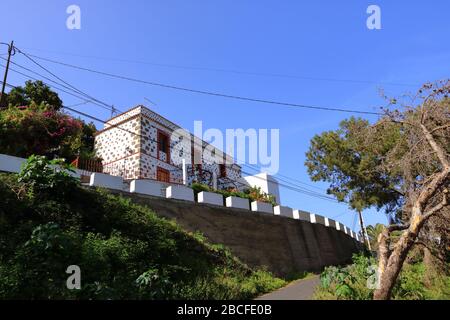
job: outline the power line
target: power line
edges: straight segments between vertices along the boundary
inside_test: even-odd
[[[17,63],[11,61],[12,64],[21,68],[22,69],[32,73],[52,83],[57,84],[55,85],[51,85],[41,80],[12,68],[10,68],[11,70],[12,71],[25,77],[33,80],[40,81],[41,81],[48,86],[55,89],[60,91],[78,98],[79,99],[90,102],[109,111],[112,108],[93,100],[89,99],[89,100],[85,98],[80,96],[77,91],[74,90],[70,87],[66,85],[60,83],[41,74],[35,71],[21,65]],[[59,86],[60,86],[67,89],[65,90],[58,87]],[[0,59],[6,60],[4,58],[0,57]],[[71,92],[65,91],[67,90]]]
[[[304,190],[287,185],[283,184],[278,184],[281,186],[297,192],[300,193],[325,200],[331,201],[337,203],[335,202],[339,202],[333,198],[322,195],[314,194]],[[98,118],[88,114],[71,108],[66,106],[62,107],[68,110],[92,119],[103,123],[106,124],[107,122]],[[142,137],[142,135],[136,133],[123,128],[122,128],[116,124],[107,124],[113,127],[116,127],[120,129],[130,133],[135,134]],[[249,175],[251,175],[251,173],[246,172],[242,170],[240,172]],[[159,143],[159,142],[151,139],[152,143],[153,142]],[[236,180],[230,179],[235,182],[239,182],[240,181]],[[255,176],[257,178],[263,179],[263,178]]]
[[[67,110],[85,117],[99,122],[104,124],[108,124],[109,127],[117,128],[126,132],[137,136],[142,137],[142,135],[138,133],[129,130],[121,127],[119,124],[115,124],[107,123],[107,121],[98,118],[87,113],[76,110],[68,106],[61,106]],[[323,195],[317,193],[297,186],[297,187],[290,185],[279,183],[280,186],[299,193],[319,199],[324,200],[330,201],[334,203],[339,203],[336,199]],[[248,175],[253,175],[245,171],[241,169],[241,173]],[[155,142],[158,146],[159,142],[156,140],[150,138],[150,141]],[[16,87],[9,84],[5,84],[9,87],[16,88]],[[262,178],[257,176],[253,177],[266,181]],[[231,179],[234,182],[240,183],[240,181]],[[179,169],[179,166],[174,166]]]
[[[277,175],[272,175],[276,178],[278,185],[283,185],[281,186],[292,188],[290,189],[295,188],[295,190],[299,190],[303,193],[313,196],[323,198],[327,200],[330,200],[334,202],[339,203],[340,202],[333,198],[323,194],[306,188],[302,186],[300,186],[291,182],[281,178],[276,174]],[[257,177],[258,178],[257,176],[253,175],[253,177]]]
[[[333,219],[333,220],[346,214],[347,214],[347,212],[343,212],[341,213],[336,215],[330,218],[332,219]]]
[[[382,115],[382,113],[339,108],[321,107],[319,106],[307,105],[262,99],[239,96],[216,92],[194,89],[161,83],[148,81],[130,77],[110,73],[79,66],[34,55],[29,55],[38,59],[72,68],[106,76],[123,80],[154,86],[181,91],[218,97],[227,98],[237,100],[254,102],[274,105],[278,105],[290,107],[330,111],[350,113],[372,115]]]
[[[179,65],[175,64],[159,63],[129,59],[125,59],[110,57],[104,57],[71,53],[56,51],[31,48],[26,48],[24,48],[29,50],[45,52],[84,58],[101,60],[105,60],[121,62],[153,66],[160,67],[190,70],[207,71],[229,73],[241,75],[245,75],[267,77],[273,77],[295,79],[317,81],[337,82],[348,83],[382,85],[398,86],[417,87],[421,85],[419,84],[404,83],[379,81],[356,79],[343,79],[323,77],[310,77],[290,74],[274,73],[256,72],[218,68],[199,67]]]
[[[87,104],[88,102],[89,104],[89,101],[85,101],[83,102],[71,105],[68,107],[75,107]]]
[[[281,186],[289,189],[293,191],[324,200],[326,200],[331,201],[337,203],[335,202],[339,202],[333,198],[321,195],[314,194],[304,190],[287,185],[283,184],[278,184]],[[63,106],[63,108],[70,111],[86,117],[96,121],[102,122],[102,123],[106,124],[107,122],[91,115],[74,109],[66,106]],[[115,127],[125,131],[126,132],[130,133],[135,134],[142,137],[140,134],[130,131],[126,129],[122,128],[116,124],[107,124],[113,127]],[[240,172],[249,175],[251,175],[251,173],[246,172],[242,170]],[[152,142],[159,143],[158,141],[152,140],[151,139]],[[236,180],[230,179],[235,182],[239,182],[240,181]],[[255,178],[258,178],[263,179],[263,178],[255,176]]]
[[[16,65],[35,74],[51,82],[59,85],[71,91],[69,91],[62,89],[56,85],[49,85],[51,84],[45,82],[40,79],[34,77],[22,72],[10,67],[10,70],[15,73],[19,74],[25,77],[25,78],[37,81],[40,81],[51,88],[65,93],[75,97],[85,102],[89,102],[94,104],[109,111],[111,109],[106,107],[101,104],[97,103],[96,101],[88,100],[87,99],[72,92],[75,92],[66,86],[54,81],[51,79],[41,75],[27,68],[14,63]],[[1,64],[0,64],[0,66],[5,66]]]
[[[65,84],[70,87],[78,93],[107,107],[111,107],[110,105],[104,102],[93,97],[79,89],[69,83],[39,63],[26,53],[20,50],[19,48],[15,47],[15,48],[19,53],[23,55],[32,62],[45,71],[57,79]],[[123,111],[118,110],[121,112]]]
[[[301,187],[297,187],[278,182],[278,185],[285,188],[296,192],[299,193],[324,200],[330,201],[334,203],[339,203],[336,199],[320,194],[314,192]],[[250,173],[243,170],[240,172],[253,177],[265,181],[267,180],[263,178],[258,176],[253,175]]]
[[[306,183],[300,180],[293,178],[287,176],[279,173],[278,173],[274,175],[276,178],[282,177],[290,181],[283,180],[286,182],[291,183],[295,182],[306,186],[309,187],[314,188],[321,191],[326,191],[323,189],[318,187],[311,184]],[[244,164],[244,166],[246,166],[251,169],[256,171],[260,171],[260,168],[250,164]],[[292,181],[294,182],[289,182]]]

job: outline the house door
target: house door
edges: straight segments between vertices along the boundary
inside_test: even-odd
[[[170,172],[168,170],[158,167],[157,170],[157,180],[163,182],[170,183]]]

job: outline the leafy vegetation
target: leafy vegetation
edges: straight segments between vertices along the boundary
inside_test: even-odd
[[[109,194],[101,190],[89,190],[80,187],[69,171],[56,169],[56,163],[37,156],[30,158],[19,175],[0,175],[0,271],[0,299],[228,299],[240,299],[251,298],[284,285],[285,281],[274,277],[264,270],[253,270],[241,262],[222,246],[209,244],[202,235],[185,232],[173,222],[159,217],[146,207],[133,204],[130,200]],[[81,290],[67,290],[66,285],[67,275],[66,270],[69,265],[78,265],[81,269]],[[61,193],[66,188],[71,192]]]
[[[373,298],[374,288],[376,284],[375,270],[377,269],[377,262],[373,257],[369,257],[362,254],[357,254],[353,256],[353,264],[345,267],[327,267],[320,276],[320,285],[315,294],[314,298],[320,300],[369,300]],[[450,276],[445,273],[438,273],[434,271],[430,271],[427,280],[426,271],[426,267],[424,263],[420,261],[414,261],[406,263],[393,289],[392,299],[401,300],[450,299]]]
[[[57,94],[41,82],[35,82],[27,81],[24,88],[18,87],[10,91],[7,97],[9,108],[0,111],[0,153],[23,157],[28,157],[34,154],[47,156],[49,158],[63,158],[67,161],[71,161],[78,156],[89,159],[94,158],[94,136],[96,129],[93,123],[88,124],[79,119],[74,118],[60,111],[62,103]]]
[[[378,223],[375,225],[370,225],[366,227],[367,235],[373,251],[377,251],[378,249],[378,242],[377,240],[380,235],[383,231],[385,227],[385,225]],[[401,232],[399,231],[395,231],[391,233],[391,243],[393,243],[397,242],[401,234]]]
[[[24,106],[28,106],[33,103],[37,105],[44,105],[53,110],[56,111],[62,108],[63,104],[57,93],[51,90],[49,86],[38,80],[39,81],[26,81],[24,87],[20,86],[15,87],[7,94],[6,99],[8,105],[14,107]]]
[[[416,94],[405,96],[401,100],[391,99],[389,109],[384,109],[384,114],[372,125],[367,120],[352,118],[342,121],[338,130],[325,132],[312,139],[305,164],[313,181],[324,181],[330,184],[327,192],[334,195],[340,201],[348,203],[350,208],[357,210],[374,207],[378,210],[383,209],[389,216],[390,225],[374,231],[378,232],[377,243],[381,284],[374,294],[374,299],[389,299],[405,259],[416,243],[423,243],[427,246],[432,246],[442,256],[448,251],[449,243],[450,204],[449,199],[450,165],[450,79],[423,85]]]

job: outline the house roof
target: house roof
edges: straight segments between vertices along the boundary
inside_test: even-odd
[[[151,119],[161,125],[166,127],[171,130],[175,130],[180,129],[185,131],[193,138],[197,138],[201,140],[204,144],[211,145],[211,144],[198,137],[197,137],[185,129],[176,124],[165,117],[155,112],[147,107],[143,105],[138,105],[132,108],[109,119],[105,122],[105,128],[101,130],[97,133],[98,135],[111,128],[106,126],[113,126],[126,121],[130,118],[136,116],[135,114],[130,114],[137,109],[141,108],[140,114],[143,114],[142,110],[153,115],[156,118],[158,118],[168,123],[172,128],[171,128],[160,121],[155,119]],[[218,148],[214,147],[215,149],[219,151],[234,162],[234,158],[228,154]],[[131,116],[121,119],[119,118],[128,114]],[[237,166],[240,167],[237,163],[232,163]]]

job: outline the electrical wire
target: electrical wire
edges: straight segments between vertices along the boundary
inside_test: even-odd
[[[68,91],[64,89],[61,89],[58,85],[62,86],[69,90],[70,90],[70,88],[66,88],[66,86],[60,84],[54,81],[31,70],[24,67],[22,67],[30,72],[34,73],[47,80],[50,82],[58,84],[59,85],[51,84],[45,82],[38,78],[36,78],[27,74],[10,67],[9,70],[31,80],[40,81],[44,84],[51,88],[56,89],[54,90],[60,91],[77,98],[87,103],[89,102],[109,111],[111,111],[111,109],[104,106],[96,102],[91,100],[87,100],[87,99],[77,94],[73,93],[73,89],[72,91]],[[2,64],[0,64],[1,67],[6,67]]]
[[[39,63],[29,55],[18,48],[14,47],[19,53],[23,55],[29,60],[42,69],[66,85],[70,87],[79,94],[80,94],[107,107],[118,110],[118,111],[122,112],[122,111],[100,100],[95,98],[81,90],[77,88],[57,75],[41,64]]]
[[[45,61],[60,65],[101,75],[128,81],[154,86],[181,91],[199,94],[245,101],[290,107],[330,111],[360,114],[381,116],[383,113],[340,108],[322,107],[320,106],[308,105],[270,100],[240,96],[210,91],[193,89],[189,88],[155,82],[148,81],[130,77],[96,70],[67,63],[29,54],[29,56]]]
[[[283,78],[294,79],[317,81],[335,82],[342,83],[368,84],[379,85],[399,86],[416,87],[420,87],[420,84],[403,83],[378,81],[357,79],[343,79],[323,77],[310,77],[291,74],[256,72],[218,68],[199,67],[162,63],[158,63],[146,61],[108,57],[104,57],[64,52],[25,47],[25,49],[44,52],[83,58],[121,62],[154,66],[159,67],[180,69],[189,70],[207,71],[228,73],[242,75]]]
[[[324,200],[330,201],[334,203],[338,203],[338,201],[334,198],[319,194],[313,191],[304,188],[299,186],[288,185],[283,183],[279,183],[280,186],[289,190],[319,199]],[[72,112],[83,116],[92,120],[94,120],[104,124],[108,124],[109,127],[117,128],[131,134],[136,135],[140,137],[144,137],[140,134],[121,127],[117,124],[106,123],[108,122],[103,120],[86,113],[76,110],[71,107],[62,105],[62,107],[67,110]],[[243,170],[240,172],[247,175],[251,175],[258,179],[258,178],[265,181],[262,177],[254,176],[254,175]],[[158,144],[161,143],[156,140],[152,139],[149,140]],[[231,179],[232,181],[241,183],[237,180]],[[6,84],[10,87],[15,87],[8,84]],[[174,166],[180,169],[182,169],[178,166]]]

